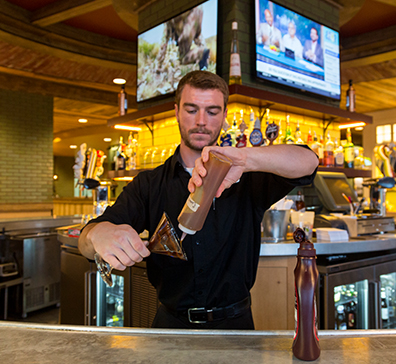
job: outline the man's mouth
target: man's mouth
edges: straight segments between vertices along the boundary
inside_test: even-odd
[[[191,130],[189,134],[191,135],[194,134],[206,135],[210,135],[210,132],[204,129],[194,129],[192,130]]]

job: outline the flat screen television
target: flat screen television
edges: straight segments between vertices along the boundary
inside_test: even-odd
[[[330,212],[339,212],[350,211],[350,205],[341,194],[344,193],[347,197],[351,197],[352,202],[359,202],[355,190],[350,185],[344,173],[336,172],[326,172],[318,171],[313,183],[318,195],[318,196],[324,207]]]
[[[207,70],[216,74],[217,50],[217,30],[218,8],[217,0],[209,0],[186,11],[138,35],[137,86],[137,102],[143,101],[175,92],[179,81],[184,75],[193,70]]]
[[[340,100],[340,69],[339,36],[338,32],[271,1],[265,0],[255,0],[256,71],[257,77],[262,80],[269,81],[336,100]]]

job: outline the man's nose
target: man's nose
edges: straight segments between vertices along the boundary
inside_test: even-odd
[[[206,114],[204,110],[200,110],[197,114],[197,118],[196,123],[200,125],[206,125]]]

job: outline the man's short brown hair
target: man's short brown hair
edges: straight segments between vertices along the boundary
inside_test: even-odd
[[[222,92],[224,99],[224,111],[226,108],[228,103],[229,91],[227,83],[218,75],[208,71],[192,71],[184,76],[180,81],[177,88],[175,98],[175,102],[179,108],[180,106],[181,95],[185,85],[189,85],[192,87],[203,90],[207,90],[209,89],[214,90],[218,90]]]

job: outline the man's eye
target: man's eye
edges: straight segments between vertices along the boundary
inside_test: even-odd
[[[218,111],[208,111],[208,114],[211,116],[216,116],[218,113]]]
[[[195,109],[186,109],[187,113],[192,114],[196,113],[197,110]]]

